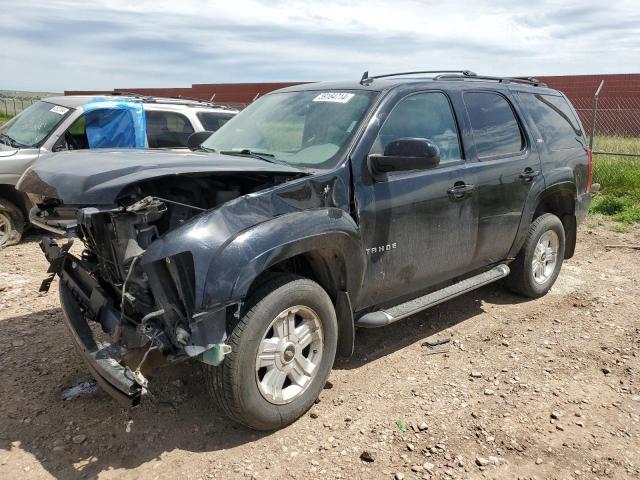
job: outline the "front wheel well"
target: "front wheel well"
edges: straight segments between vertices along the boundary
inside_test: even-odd
[[[564,258],[568,259],[572,257],[575,251],[577,228],[575,213],[575,197],[573,193],[567,190],[558,190],[549,192],[541,197],[536,207],[533,220],[546,213],[551,213],[558,217],[562,222],[565,232],[566,241]]]
[[[25,219],[28,218],[29,210],[31,206],[27,196],[21,192],[15,189],[15,185],[5,184],[0,184],[0,197],[4,198],[12,203],[17,206],[21,210],[23,215]]]
[[[289,257],[270,266],[255,279],[249,289],[249,295],[263,283],[264,279],[275,273],[290,273],[304,277],[314,281],[320,285],[327,293],[335,304],[338,291],[344,291],[346,288],[346,272],[344,260],[337,252],[331,249],[322,249],[308,252]]]
[[[315,281],[326,291],[334,306],[338,323],[338,355],[348,357],[353,353],[355,329],[352,307],[347,289],[347,272],[345,258],[336,250],[328,248],[303,253],[285,259],[272,265],[255,278],[250,287],[247,294],[247,299],[274,275],[286,273],[294,274]]]

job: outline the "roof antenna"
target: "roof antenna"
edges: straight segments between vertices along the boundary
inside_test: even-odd
[[[252,101],[253,102],[260,96],[260,92],[258,92],[255,96]]]
[[[370,80],[368,75],[368,71],[365,71],[363,74],[359,83],[362,85],[365,85],[370,83]]]
[[[213,102],[214,99],[216,95],[215,91],[211,97],[210,96],[209,102]]]

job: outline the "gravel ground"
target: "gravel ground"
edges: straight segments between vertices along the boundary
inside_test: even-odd
[[[318,402],[305,416],[291,426],[272,433],[253,432],[229,422],[210,407],[198,363],[186,363],[160,370],[150,385],[153,397],[134,410],[123,410],[94,387],[64,327],[55,283],[49,295],[39,296],[37,290],[47,268],[34,236],[0,254],[0,479],[47,478],[204,479],[215,478],[523,478],[638,478],[640,474],[640,333],[638,287],[640,279],[640,251],[623,248],[607,249],[605,244],[640,244],[640,227],[625,233],[613,233],[608,223],[591,219],[580,233],[576,257],[566,263],[554,290],[541,300],[525,301],[495,284],[383,329],[358,332],[354,357],[338,361]],[[446,352],[437,352],[422,343],[450,337]]]

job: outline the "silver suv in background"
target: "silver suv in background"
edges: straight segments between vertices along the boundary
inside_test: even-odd
[[[103,95],[99,96],[63,96],[46,98],[37,102],[0,127],[0,248],[19,242],[32,204],[28,197],[15,189],[15,185],[25,170],[42,155],[52,152],[98,148],[150,148],[187,149],[188,138],[195,132],[215,131],[239,111],[234,109],[204,101],[128,95]]]

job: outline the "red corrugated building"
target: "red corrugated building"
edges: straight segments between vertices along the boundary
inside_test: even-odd
[[[562,76],[541,76],[537,77],[549,86],[562,91],[567,95],[577,109],[586,128],[590,129],[591,119],[591,103],[593,96],[603,79],[605,82],[599,99],[599,112],[604,112],[608,119],[602,133],[617,134],[638,134],[637,118],[640,113],[640,73],[634,74],[574,75]],[[277,89],[298,84],[303,82],[279,83],[241,83],[195,84],[186,88],[116,88],[114,92],[128,92],[146,95],[214,100],[215,102],[240,107],[252,102],[256,97]],[[103,94],[112,92],[98,91],[65,91],[65,95],[82,94]],[[626,114],[615,114],[623,110]]]

